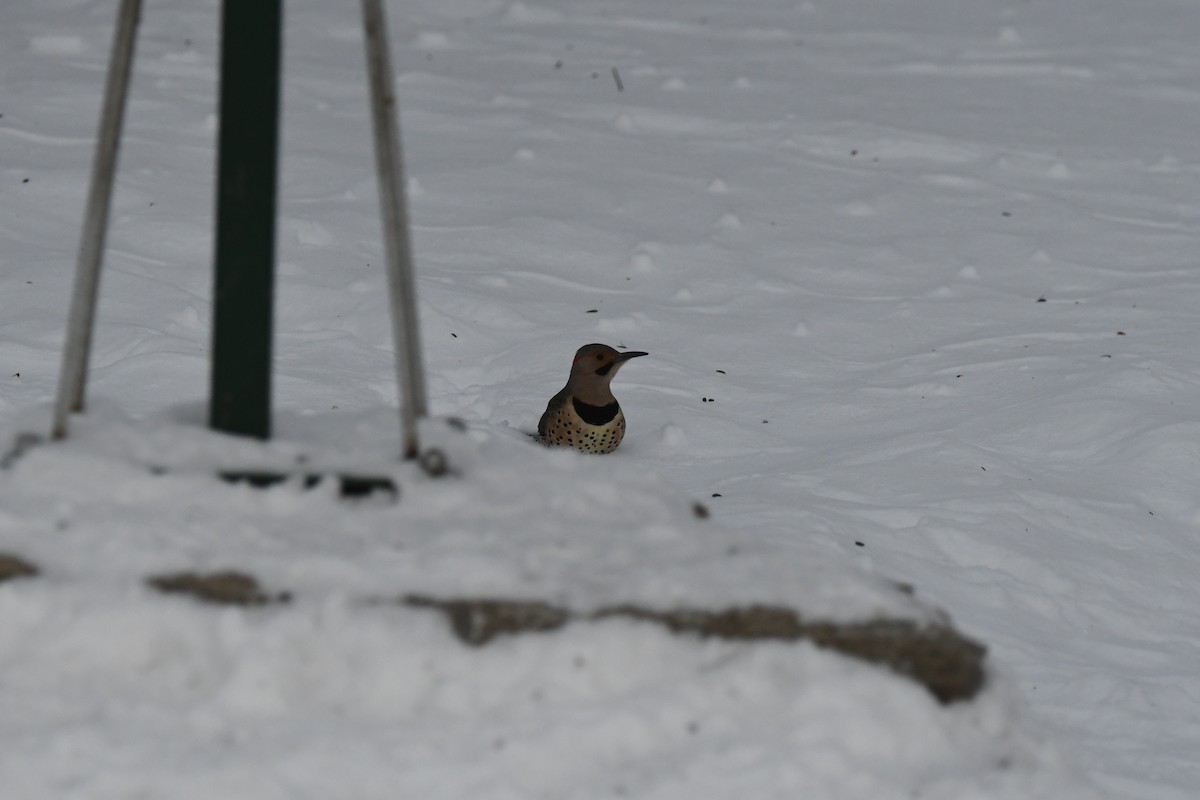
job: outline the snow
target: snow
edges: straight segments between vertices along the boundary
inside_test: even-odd
[[[206,432],[218,4],[168,1],[144,9],[84,418],[67,444],[34,446],[0,475],[0,549],[37,563],[41,576],[0,583],[0,777],[12,797],[862,797],[1191,799],[1200,780],[1200,633],[1195,332],[1200,15],[1186,0],[966,4],[952,0],[687,3],[425,0],[390,7],[432,412],[466,421],[465,437],[430,421],[424,436],[446,448],[460,476],[435,481],[396,459],[398,431],[357,3],[302,0],[288,4],[281,174],[274,442],[236,442]],[[115,5],[84,0],[10,3],[0,30],[0,445],[48,426]],[[943,707],[911,680],[803,643],[744,643],[671,636],[649,624],[611,618],[464,647],[437,613],[393,602],[406,593],[519,594],[587,611],[615,601],[794,604],[810,615],[857,620],[878,613],[925,621],[946,609],[957,628],[988,646],[989,683],[976,699]],[[649,351],[613,383],[630,425],[620,451],[603,459],[537,449],[525,440],[580,345],[593,341]],[[211,477],[215,467],[297,465],[380,472],[401,484],[399,502],[342,503],[330,486],[230,487]],[[241,568],[293,602],[264,608],[212,607],[147,588],[151,573]]]

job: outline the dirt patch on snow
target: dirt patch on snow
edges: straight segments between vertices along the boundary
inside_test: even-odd
[[[17,556],[5,553],[0,553],[0,583],[13,579],[25,577],[33,577],[41,573],[37,566]]]
[[[984,685],[986,648],[945,625],[921,625],[908,620],[879,619],[865,622],[839,623],[805,620],[799,613],[784,607],[757,605],[716,611],[692,609],[656,610],[634,605],[619,605],[583,614],[539,601],[511,601],[492,599],[440,599],[411,594],[401,599],[406,606],[438,610],[445,615],[456,635],[467,644],[480,646],[501,635],[555,630],[571,622],[620,617],[658,624],[673,633],[738,640],[806,641],[870,663],[883,665],[924,685],[942,704],[973,698]]]
[[[291,596],[288,592],[269,594],[262,590],[256,578],[250,575],[235,571],[220,571],[209,573],[183,572],[151,577],[146,580],[149,585],[165,593],[177,593],[186,594],[204,602],[223,605],[260,606],[269,604],[290,602]]]

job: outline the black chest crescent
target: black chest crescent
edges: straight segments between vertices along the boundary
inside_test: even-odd
[[[614,419],[619,412],[619,405],[615,401],[604,406],[596,406],[585,403],[576,398],[572,398],[573,407],[578,416],[586,423],[592,425],[605,425]]]

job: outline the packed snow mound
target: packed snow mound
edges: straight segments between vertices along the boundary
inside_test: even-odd
[[[86,797],[148,795],[292,798],[298,793],[361,798],[426,795],[483,798],[818,796],[829,799],[875,797],[1085,798],[1087,785],[1024,725],[1004,680],[993,681],[972,700],[945,707],[919,685],[891,672],[801,641],[747,641],[669,634],[644,620],[609,615],[541,634],[499,637],[481,649],[463,645],[441,615],[395,601],[402,596],[534,598],[582,612],[630,602],[656,608],[788,605],[809,616],[848,621],[886,618],[945,625],[944,615],[881,578],[805,558],[698,516],[694,502],[619,455],[601,458],[533,446],[521,433],[428,423],[423,441],[445,452],[451,473],[438,479],[395,459],[395,419],[384,414],[284,420],[290,438],[265,443],[229,438],[172,418],[131,423],[104,409],[78,421],[68,442],[33,444],[14,454],[0,477],[0,552],[17,552],[41,573],[0,582],[0,698],[12,712],[0,724],[10,754],[0,778],[25,798],[51,797],[65,785]],[[265,588],[263,605],[217,607],[153,590],[146,578],[184,570],[252,573]],[[345,500],[333,475],[390,478],[398,491]],[[263,490],[218,478],[230,470],[286,473],[295,476]]]
[[[426,445],[444,451],[451,474],[438,480],[395,458],[395,417],[387,414],[309,418],[310,436],[263,443],[216,434],[199,426],[165,420],[131,423],[116,418],[82,421],[69,441],[33,447],[17,459],[5,481],[6,506],[41,518],[55,534],[23,541],[22,551],[51,568],[119,581],[181,568],[208,570],[233,567],[252,573],[267,585],[312,595],[478,597],[540,600],[583,612],[630,603],[656,608],[774,605],[800,609],[805,616],[831,621],[863,621],[883,617],[925,624],[945,622],[944,615],[889,580],[745,531],[735,532],[708,518],[702,506],[620,454],[606,458],[535,446],[522,434],[430,424],[425,429]],[[388,479],[396,486],[396,502],[370,497],[350,502],[339,498],[336,476]],[[218,478],[241,473],[292,476],[266,491]]]

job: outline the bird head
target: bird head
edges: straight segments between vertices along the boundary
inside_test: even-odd
[[[649,354],[643,351],[631,351],[621,352],[607,345],[596,343],[582,346],[575,355],[570,374],[570,383],[582,400],[594,402],[612,400],[607,387],[622,364],[630,359]]]

